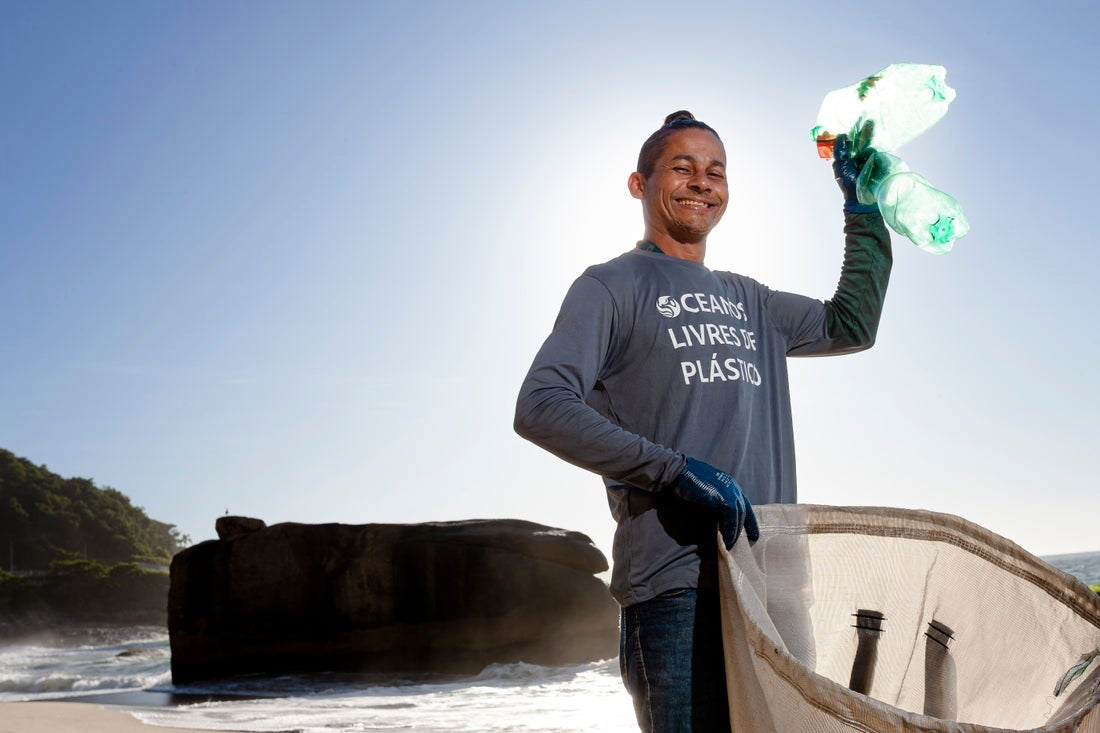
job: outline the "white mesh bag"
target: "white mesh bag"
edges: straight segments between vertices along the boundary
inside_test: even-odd
[[[959,517],[928,512],[881,508],[848,508],[806,505],[768,505],[755,508],[763,536],[754,544],[741,539],[719,564],[731,728],[738,733],[802,733],[924,731],[967,733],[1016,731],[1100,733],[1100,598],[1078,580],[1047,565],[1009,541]]]

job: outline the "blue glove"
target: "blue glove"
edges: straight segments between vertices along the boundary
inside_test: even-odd
[[[719,525],[726,548],[731,549],[738,538],[743,526],[750,541],[759,540],[759,527],[750,503],[732,477],[708,464],[688,457],[676,482],[671,485],[672,492],[682,500],[698,504],[719,511]]]
[[[864,165],[870,156],[871,150],[869,149],[855,157],[850,157],[851,146],[847,135],[842,134],[837,137],[834,143],[834,149],[833,170],[835,179],[845,197],[844,210],[855,213],[869,213],[878,211],[878,204],[861,204],[858,200],[856,190],[856,182]]]

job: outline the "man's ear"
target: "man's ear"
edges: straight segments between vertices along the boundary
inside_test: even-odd
[[[637,199],[644,199],[645,183],[645,179],[639,172],[632,172],[628,179],[628,188],[632,196]]]

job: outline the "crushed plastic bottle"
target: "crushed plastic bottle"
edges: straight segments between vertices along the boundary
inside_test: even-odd
[[[884,152],[892,151],[922,134],[943,118],[957,93],[945,83],[946,70],[943,66],[922,64],[901,63],[893,64],[853,85],[832,91],[824,98],[811,137],[818,142],[821,157],[832,157],[831,141],[841,134],[846,134],[855,143],[859,130],[872,133],[863,137],[862,145],[853,145],[853,155],[857,155],[868,147]],[[867,131],[864,124],[873,120],[873,128]]]
[[[873,152],[866,162],[856,183],[859,202],[866,204],[877,203],[885,222],[898,233],[907,237],[923,250],[939,254],[950,251],[955,241],[969,233],[969,224],[958,202],[951,196],[935,188],[922,176],[914,172],[898,157],[889,153]]]
[[[830,92],[823,101],[811,136],[816,142],[820,158],[832,158],[834,140],[841,134],[849,136],[851,157],[869,156],[857,181],[857,195],[861,204],[877,204],[887,224],[926,251],[940,254],[950,251],[955,241],[969,233],[969,224],[958,203],[954,198],[932,186],[925,178],[914,172],[899,158],[889,152],[919,136],[943,118],[957,93],[945,83],[946,70],[943,66],[918,64],[893,64],[858,83]]]

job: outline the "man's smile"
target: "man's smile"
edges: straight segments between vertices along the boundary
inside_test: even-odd
[[[676,198],[675,201],[680,204],[693,209],[703,209],[712,208],[718,204],[698,198]]]

